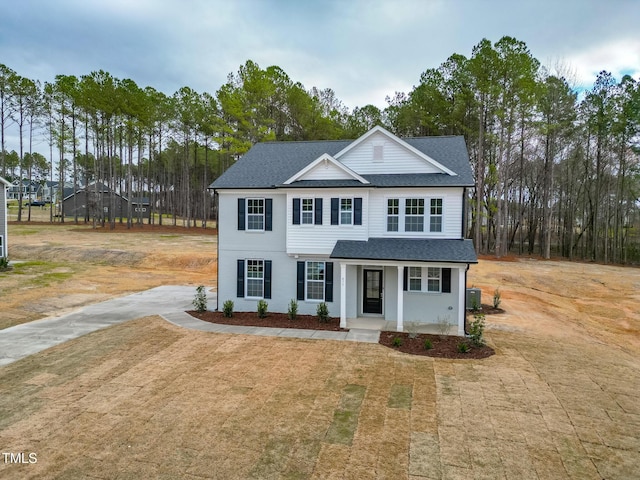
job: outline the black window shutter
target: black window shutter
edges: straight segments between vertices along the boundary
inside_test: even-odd
[[[264,260],[264,299],[271,299],[271,294],[272,264],[272,260]]]
[[[441,273],[442,271],[442,293],[451,293],[451,268],[442,268]]]
[[[301,222],[301,206],[300,208],[301,203],[300,198],[293,198],[293,216],[292,223],[295,225],[299,225]]]
[[[305,261],[297,261],[297,300],[305,300]]]
[[[408,287],[408,267],[404,267],[403,276],[403,290],[406,291],[407,291]]]
[[[244,260],[237,260],[237,298],[244,298],[244,275],[245,269],[244,264]]]
[[[273,200],[268,198],[269,199],[265,199],[265,231],[272,231],[272,206]]]
[[[325,267],[325,302],[333,302],[333,262],[326,262]]]
[[[339,199],[337,198],[331,198],[331,225],[338,225],[339,223]]]
[[[354,198],[354,225],[362,225],[362,198]]]
[[[323,203],[323,199],[321,198],[316,198],[314,202],[314,224],[317,225],[322,225],[322,219],[323,209],[322,211]]]
[[[244,198],[238,198],[238,230],[245,230],[245,207],[246,203]]]

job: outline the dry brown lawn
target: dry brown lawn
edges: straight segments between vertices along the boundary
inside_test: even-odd
[[[499,286],[506,314],[490,316],[486,337],[497,354],[484,360],[445,360],[405,355],[380,345],[207,333],[181,329],[157,317],[144,318],[90,334],[0,368],[0,447],[3,453],[36,453],[37,463],[9,464],[0,455],[0,478],[139,478],[302,479],[306,478],[393,479],[631,479],[640,477],[640,302],[640,272],[634,268],[533,260],[509,262],[484,260],[469,271],[469,283],[482,288],[485,303]],[[104,264],[108,289],[116,283],[115,272],[122,282],[144,283],[145,278],[180,284],[182,271],[168,262],[149,269],[153,255],[171,255],[170,241],[187,257],[186,244],[196,259],[215,251],[215,238],[194,236],[146,239],[155,248],[141,249],[141,239],[132,242],[113,233],[108,248],[141,254],[142,260],[128,271]],[[58,232],[58,242],[100,249],[101,235]],[[51,282],[47,295],[78,276],[89,282],[91,266],[68,267],[63,260],[58,268],[73,268],[72,277]],[[204,262],[193,269],[195,284],[212,277],[213,266]],[[27,311],[6,287],[8,279],[0,275],[3,302],[7,299]],[[34,235],[13,235],[14,249],[23,241],[34,242]],[[124,293],[108,290],[104,295]]]

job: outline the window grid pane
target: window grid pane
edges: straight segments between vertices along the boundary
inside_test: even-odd
[[[405,199],[405,231],[412,232],[419,232],[424,231],[424,199]]]
[[[256,297],[260,298],[263,297],[264,279],[264,262],[261,260],[247,260],[247,270],[246,274],[247,280],[247,297]]]
[[[409,267],[408,275],[409,277],[409,291],[422,291],[422,271],[421,267]]]
[[[429,267],[427,273],[428,278],[427,283],[427,290],[430,292],[440,292],[440,283],[441,269],[439,268]]]
[[[302,224],[313,224],[313,199],[309,198],[307,199],[302,199],[301,205],[302,211]]]
[[[343,225],[348,224],[352,224],[352,199],[340,199],[340,224]]]
[[[247,230],[264,230],[264,199],[247,199]]]
[[[399,229],[399,199],[388,199],[387,214],[387,231],[392,232],[397,232]]]
[[[325,280],[325,262],[307,262],[306,265],[307,270],[306,277],[306,284],[307,300],[324,300]]]
[[[442,199],[430,199],[430,232],[442,232]]]

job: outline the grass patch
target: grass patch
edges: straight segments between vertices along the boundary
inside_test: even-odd
[[[394,384],[391,389],[388,401],[388,408],[393,408],[409,410],[411,409],[412,399],[412,386],[410,385]]]
[[[349,384],[343,390],[339,408],[335,410],[333,421],[328,430],[325,436],[325,442],[335,444],[351,445],[357,427],[359,415],[363,398],[366,390],[365,386]]]

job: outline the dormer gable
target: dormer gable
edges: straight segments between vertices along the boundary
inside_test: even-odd
[[[355,180],[363,184],[368,184],[369,182],[352,170],[340,162],[330,155],[325,153],[284,182],[284,185],[289,185],[296,181],[309,180]]]
[[[436,173],[456,176],[456,173],[446,167],[380,126],[376,126],[357,139],[335,155],[334,158],[344,166],[361,175],[384,173]]]

